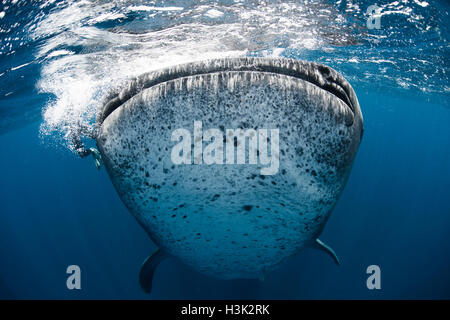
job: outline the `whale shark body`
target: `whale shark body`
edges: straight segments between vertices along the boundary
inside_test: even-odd
[[[144,291],[150,291],[153,270],[166,255],[174,256],[202,273],[224,279],[243,278],[261,278],[286,259],[308,246],[323,249],[339,262],[333,250],[318,238],[347,181],[363,132],[362,114],[355,94],[351,86],[339,73],[324,65],[296,60],[276,58],[228,58],[189,63],[145,74],[131,81],[127,87],[112,95],[98,115],[96,140],[102,159],[120,198],[160,249],[144,262],[139,276]],[[262,170],[275,163],[278,167],[265,175]]]

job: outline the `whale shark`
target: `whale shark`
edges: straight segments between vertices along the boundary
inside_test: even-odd
[[[108,100],[98,112],[96,120],[96,141],[99,153],[94,154],[98,163],[100,157],[120,198],[159,249],[144,261],[139,276],[141,286],[147,292],[151,291],[154,270],[166,256],[175,257],[201,273],[222,279],[251,278],[262,279],[284,261],[307,247],[323,250],[339,265],[339,260],[332,248],[318,239],[346,184],[363,134],[363,118],[355,92],[343,76],[332,68],[321,64],[284,58],[248,58],[214,59],[183,64],[143,74],[108,96]]]

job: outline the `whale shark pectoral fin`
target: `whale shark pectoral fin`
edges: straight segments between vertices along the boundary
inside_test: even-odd
[[[338,266],[340,263],[339,259],[333,249],[327,245],[319,239],[316,239],[312,247],[323,251],[330,255]]]
[[[146,259],[143,263],[140,270],[139,277],[140,286],[146,293],[150,293],[152,289],[152,283],[154,272],[156,268],[167,255],[159,249],[157,251],[148,257]]]

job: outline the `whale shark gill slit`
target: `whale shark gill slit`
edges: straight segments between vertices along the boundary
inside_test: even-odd
[[[127,87],[118,93],[114,93],[108,97],[103,109],[100,113],[96,123],[101,124],[112,112],[134,96],[143,90],[157,85],[166,82],[187,77],[205,75],[215,73],[235,71],[238,72],[256,72],[278,74],[297,78],[308,82],[332,94],[341,100],[349,107],[353,114],[355,113],[357,101],[349,83],[336,71],[326,66],[320,64],[309,62],[287,59],[278,60],[262,58],[237,58],[233,59],[219,59],[196,62],[180,65],[144,74],[131,81]],[[353,122],[346,124],[351,127]]]

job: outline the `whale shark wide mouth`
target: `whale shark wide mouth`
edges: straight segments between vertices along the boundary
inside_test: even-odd
[[[311,62],[282,58],[225,58],[223,59],[214,59],[178,65],[157,71],[146,73],[132,80],[123,90],[108,97],[107,102],[99,114],[97,119],[97,123],[101,124],[112,112],[141,91],[162,83],[187,77],[203,75],[224,72],[256,72],[277,74],[297,78],[308,82],[332,94],[347,105],[354,116],[357,105],[357,98],[352,88],[342,75],[327,66]],[[353,122],[347,124],[351,126]]]

